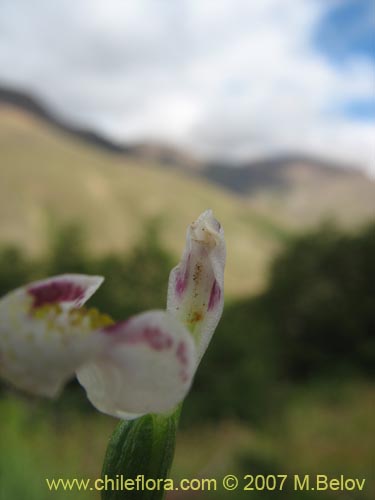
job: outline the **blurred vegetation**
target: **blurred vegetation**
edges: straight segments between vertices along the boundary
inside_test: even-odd
[[[280,340],[280,356],[284,375],[297,380],[330,374],[347,374],[349,369],[355,374],[374,375],[375,341],[375,223],[363,229],[359,234],[343,234],[330,225],[323,226],[318,230],[296,240],[291,247],[277,258],[272,268],[269,288],[265,295],[266,307],[272,314],[272,326]]]
[[[285,393],[292,384],[311,381],[324,382],[329,379],[361,377],[372,378],[374,374],[375,354],[375,224],[371,224],[356,234],[345,234],[326,224],[310,233],[294,239],[275,260],[271,268],[266,292],[254,298],[243,299],[227,305],[211,346],[204,357],[195,382],[195,389],[190,393],[188,409],[183,415],[196,419],[215,419],[225,416],[259,423],[263,422],[286,401]]]
[[[145,224],[145,232],[140,240],[131,251],[123,255],[117,254],[98,255],[90,252],[84,231],[80,225],[72,223],[50,228],[50,244],[46,254],[37,259],[28,258],[17,246],[10,245],[0,248],[0,296],[17,287],[34,280],[65,273],[81,273],[96,274],[105,276],[105,282],[90,301],[90,306],[97,307],[118,320],[123,319],[129,315],[151,308],[165,308],[168,278],[169,273],[175,262],[171,256],[161,245],[158,234],[158,221],[150,221]]]
[[[207,452],[220,441],[222,449],[221,468],[212,467],[212,477],[234,471],[238,473],[295,473],[294,464],[303,473],[361,474],[370,473],[371,451],[366,435],[374,430],[370,407],[374,395],[372,385],[375,355],[375,223],[356,233],[344,233],[329,225],[324,225],[310,233],[291,239],[270,268],[267,287],[262,294],[227,303],[220,325],[198,371],[194,385],[184,405],[182,425],[182,448],[184,457],[178,455],[174,474],[179,477],[197,476],[196,464],[207,467],[199,458],[193,460],[194,431],[198,436],[196,444],[200,454],[205,446]],[[114,424],[111,418],[99,415],[91,408],[77,382],[72,382],[58,402],[36,402],[15,398],[4,386],[0,403],[1,434],[0,451],[0,500],[18,498],[47,499],[43,478],[52,475],[75,477],[78,470],[88,477],[98,476],[107,438]],[[32,280],[67,272],[79,272],[105,275],[106,281],[89,303],[119,320],[146,309],[165,307],[168,275],[176,260],[163,248],[158,237],[158,224],[151,220],[145,227],[145,232],[132,251],[122,254],[99,255],[90,252],[84,232],[78,224],[52,227],[48,252],[39,258],[31,258],[18,247],[9,245],[0,248],[0,295]],[[233,431],[220,428],[220,422],[236,422],[231,442],[224,439],[223,433]],[[69,465],[53,456],[56,447],[61,449]],[[268,498],[264,492],[251,492],[253,498]],[[230,498],[244,498],[244,493],[236,492]],[[276,498],[289,498],[288,494],[280,492]],[[320,492],[321,499],[331,498]],[[316,498],[312,493],[302,498]],[[213,447],[212,456],[220,453]],[[193,468],[189,470],[186,455]],[[23,485],[28,484],[27,497]]]

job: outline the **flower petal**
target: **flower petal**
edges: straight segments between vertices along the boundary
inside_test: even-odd
[[[102,336],[93,333],[103,321],[98,320],[98,313],[72,308],[81,306],[94,292],[103,281],[101,277],[77,275],[63,275],[32,283],[9,293],[0,300],[0,376],[18,388],[39,395],[52,397],[58,394],[63,386],[81,364],[94,356],[102,347],[103,341]]]
[[[185,396],[189,389],[195,371],[196,361],[195,346],[190,334],[181,323],[165,311],[150,311],[133,317],[127,321],[108,327],[101,334],[111,339],[102,355],[77,371],[77,378],[86,390],[88,398],[97,409],[112,416],[130,419],[146,413],[164,413],[174,408]]]
[[[197,341],[199,360],[204,353],[221,316],[223,307],[224,272],[226,253],[223,229],[218,221],[214,218],[211,210],[206,210],[187,230],[186,244],[181,261],[170,273],[168,289],[167,310],[186,325]]]
[[[80,307],[93,295],[103,282],[105,278],[98,276],[92,276],[77,274],[65,274],[32,283],[26,287],[27,293],[33,297],[33,308],[40,307],[44,305],[57,303],[67,308]]]

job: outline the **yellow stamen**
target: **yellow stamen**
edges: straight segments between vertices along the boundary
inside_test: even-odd
[[[33,315],[36,319],[40,319],[46,321],[49,329],[54,329],[60,319],[64,316],[64,322],[67,328],[72,327],[77,328],[81,327],[83,332],[92,331],[108,326],[114,323],[111,317],[107,314],[103,314],[95,308],[88,309],[83,307],[78,309],[72,309],[68,311],[64,311],[60,305],[54,304],[47,304],[33,310]]]

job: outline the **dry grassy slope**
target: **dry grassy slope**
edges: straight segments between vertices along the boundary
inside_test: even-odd
[[[375,218],[375,181],[366,177],[363,173],[354,171],[342,171],[331,168],[318,168],[314,165],[300,163],[291,165],[284,169],[283,176],[288,186],[285,190],[259,192],[250,200],[253,208],[285,225],[297,228],[306,228],[316,224],[323,219],[331,219],[345,227],[351,227],[359,225],[367,220]]]
[[[139,163],[125,158],[116,158],[88,147],[48,127],[25,113],[3,106],[0,110],[0,242],[20,242],[30,251],[38,253],[46,242],[47,223],[50,214],[58,220],[80,220],[86,229],[92,249],[96,251],[126,251],[142,233],[145,220],[159,216],[163,219],[161,235],[168,248],[178,256],[182,249],[186,226],[204,209],[211,207],[225,227],[228,247],[227,290],[232,295],[255,291],[262,285],[269,258],[280,244],[280,232],[271,223],[261,218],[243,202],[229,194],[200,180],[182,177],[180,173],[164,170],[156,165]]]

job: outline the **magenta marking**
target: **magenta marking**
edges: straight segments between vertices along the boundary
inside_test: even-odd
[[[185,367],[188,365],[187,348],[186,344],[184,341],[180,341],[177,347],[176,352],[177,358],[181,364],[181,365]]]
[[[142,332],[145,341],[155,350],[161,350],[170,349],[173,343],[172,338],[167,333],[160,330],[156,328],[147,328]]]
[[[182,367],[180,371],[179,370],[179,375],[183,383],[185,383],[189,380],[188,371],[188,359],[187,346],[185,342],[184,341],[180,341],[177,347],[176,351],[176,355],[178,360]]]
[[[47,304],[52,304],[64,302],[74,302],[78,304],[84,299],[85,291],[82,287],[71,281],[63,280],[58,280],[36,285],[28,289],[27,291],[33,298],[33,307],[37,308]]]
[[[186,289],[189,277],[190,255],[191,254],[189,254],[186,260],[185,265],[183,269],[178,269],[176,273],[176,276],[175,289],[178,296],[181,297]]]
[[[141,329],[137,329],[137,327],[131,327],[132,320],[130,319],[105,327],[102,331],[111,334],[119,335],[117,339],[119,342],[124,341],[130,344],[138,344],[145,343],[152,349],[156,351],[169,350],[173,344],[172,336],[156,327],[145,327]]]
[[[209,311],[215,308],[219,302],[221,298],[221,290],[219,285],[215,279],[211,289],[209,301],[208,306],[208,311]]]

